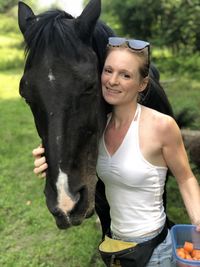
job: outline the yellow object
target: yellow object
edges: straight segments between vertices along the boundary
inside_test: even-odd
[[[99,245],[99,250],[103,252],[118,252],[123,250],[126,249],[134,247],[138,244],[134,242],[127,242],[119,240],[112,239],[107,236],[105,236],[105,238],[103,242]]]

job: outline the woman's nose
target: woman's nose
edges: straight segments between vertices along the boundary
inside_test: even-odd
[[[109,84],[113,86],[114,85],[118,85],[119,83],[118,76],[114,74],[113,73],[110,77],[109,82]]]

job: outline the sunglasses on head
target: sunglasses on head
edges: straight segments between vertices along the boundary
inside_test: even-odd
[[[128,47],[134,50],[138,51],[142,50],[147,47],[149,48],[150,44],[150,43],[145,41],[132,39],[128,39],[119,37],[110,37],[108,40],[108,46],[116,47],[120,46],[124,44],[127,44]]]

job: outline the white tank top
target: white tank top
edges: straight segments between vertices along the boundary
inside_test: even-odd
[[[166,178],[167,168],[153,165],[144,158],[140,150],[139,141],[138,127],[141,111],[141,105],[138,103],[135,115],[123,140],[123,141],[115,153],[111,156],[107,150],[104,139],[104,133],[100,140],[97,164],[97,173],[100,178],[105,184],[105,191],[107,200],[110,206],[111,226],[112,233],[121,238],[130,238],[138,237],[150,234],[159,229],[164,225],[166,217],[163,205],[163,195],[165,182]]]

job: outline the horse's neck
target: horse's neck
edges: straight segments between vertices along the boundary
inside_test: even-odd
[[[97,55],[99,63],[100,73],[102,70],[105,58],[106,48],[106,47],[108,43],[108,38],[115,35],[111,28],[110,29],[107,25],[100,21],[98,21],[95,28],[93,35],[92,42],[93,48]]]

